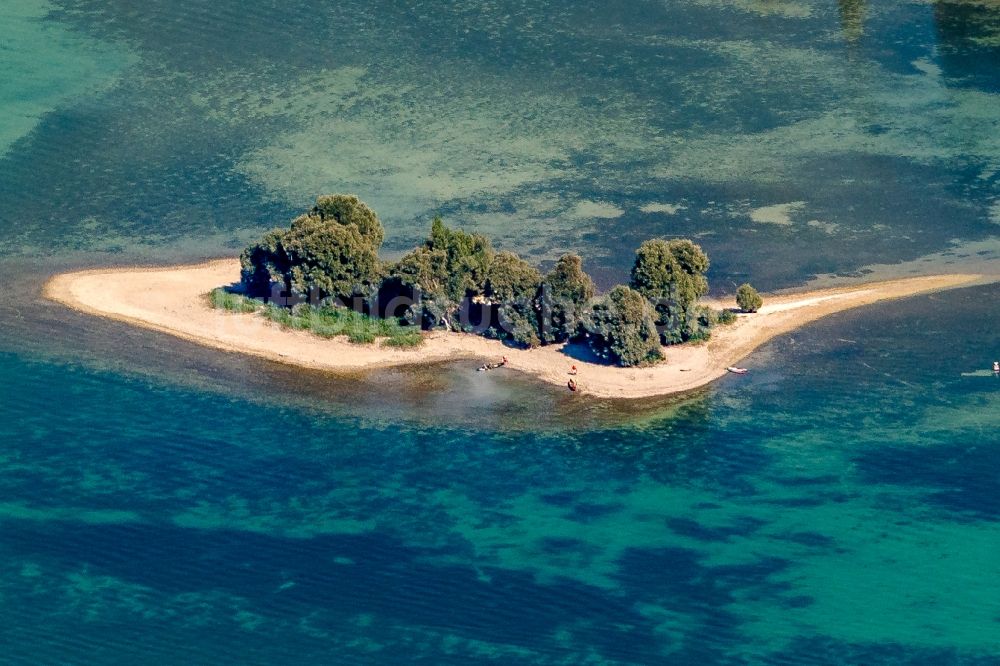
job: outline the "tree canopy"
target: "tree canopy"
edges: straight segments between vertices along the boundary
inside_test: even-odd
[[[355,195],[336,194],[319,196],[311,212],[311,216],[317,216],[322,220],[331,220],[345,226],[354,226],[364,238],[368,240],[377,251],[383,243],[385,234],[383,226],[375,212]]]
[[[289,260],[288,284],[293,292],[299,294],[308,294],[311,289],[318,288],[322,297],[346,298],[356,294],[367,294],[380,277],[377,250],[359,230],[356,226],[333,223],[313,216],[302,216],[292,223],[292,227],[281,241]]]
[[[707,293],[709,260],[701,248],[689,240],[652,239],[641,244],[636,253],[629,286],[619,285],[600,298],[578,255],[565,254],[546,275],[511,251],[496,251],[486,236],[449,228],[435,216],[427,240],[392,264],[381,264],[378,255],[385,233],[377,214],[355,196],[341,194],[320,196],[310,211],[294,219],[289,228],[270,231],[244,251],[241,257],[243,283],[249,295],[270,297],[274,286],[288,294],[346,301],[356,295],[366,296],[365,307],[375,315],[425,329],[438,327],[479,332],[525,346],[558,343],[585,336],[594,353],[621,366],[645,365],[662,359],[661,345],[705,337],[717,320],[716,313],[696,303]],[[760,307],[760,296],[748,285],[741,286],[737,296],[741,309]]]
[[[543,329],[541,333],[543,341],[548,343],[565,341],[576,336],[580,328],[584,307],[595,297],[596,289],[591,277],[583,271],[581,258],[575,254],[566,254],[559,258],[552,270],[545,276],[542,286],[540,306]]]
[[[295,219],[288,230],[277,229],[267,233],[261,241],[248,247],[241,256],[242,277],[249,293],[256,296],[270,295],[273,283],[291,295],[306,297],[316,294],[321,298],[347,299],[357,294],[368,295],[382,278],[378,252],[384,236],[382,226],[374,212],[354,196],[334,195],[320,197],[312,211]]]
[[[484,294],[491,308],[490,323],[495,333],[500,337],[506,337],[524,346],[533,347],[541,344],[540,330],[536,301],[542,280],[541,272],[513,253],[505,251],[496,254],[491,262],[484,287]]]
[[[654,320],[655,313],[647,299],[640,292],[620,284],[603,297],[594,302],[584,316],[585,325],[588,332],[588,341],[593,351],[600,357],[624,367],[646,365],[663,359],[659,337]]]
[[[440,217],[435,217],[432,223],[431,234],[425,245],[428,249],[444,252],[446,259],[444,267],[447,282],[446,293],[449,298],[457,302],[469,296],[481,294],[491,264],[495,254],[489,239],[484,236],[447,228]]]
[[[396,264],[390,267],[389,274],[399,278],[402,284],[416,291],[432,295],[444,295],[448,284],[447,257],[444,251],[431,249],[425,246],[421,246],[404,255]]]
[[[631,287],[653,302],[656,310],[656,323],[660,330],[663,344],[672,344],[695,337],[699,325],[698,314],[695,308],[696,302],[708,292],[708,283],[705,274],[709,267],[708,257],[699,246],[686,239],[667,240],[663,239],[651,239],[642,243],[637,251],[631,274]]]
[[[495,255],[489,267],[484,288],[484,292],[487,297],[496,302],[513,301],[519,299],[534,299],[542,280],[541,273],[535,268],[512,252],[504,251]]]

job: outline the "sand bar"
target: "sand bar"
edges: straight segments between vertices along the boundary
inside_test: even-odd
[[[44,296],[79,311],[170,334],[197,343],[227,351],[250,354],[284,363],[335,372],[344,372],[463,359],[496,359],[506,354],[510,367],[564,388],[571,364],[577,364],[579,392],[602,398],[644,398],[682,392],[701,387],[726,374],[726,367],[734,365],[768,340],[832,313],[881,301],[996,281],[996,277],[966,274],[925,276],[776,296],[765,296],[765,304],[759,313],[738,316],[736,323],[716,330],[708,343],[664,348],[666,361],[652,368],[620,368],[572,360],[559,345],[530,350],[510,349],[498,341],[467,334],[440,332],[428,333],[425,345],[411,351],[352,344],[344,338],[324,339],[307,332],[285,329],[254,314],[240,314],[211,309],[204,294],[239,280],[239,263],[233,258],[196,265],[162,268],[129,268],[93,270],[56,275],[45,285]]]

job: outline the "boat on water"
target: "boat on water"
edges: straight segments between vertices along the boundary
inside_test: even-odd
[[[740,374],[740,375],[748,373],[750,371],[746,368],[743,368],[731,366],[727,367],[727,371],[734,374]]]

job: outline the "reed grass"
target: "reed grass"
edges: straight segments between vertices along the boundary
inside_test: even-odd
[[[401,325],[397,320],[376,318],[343,307],[327,306],[317,307],[301,304],[291,309],[273,304],[266,304],[259,300],[230,292],[218,287],[209,294],[209,302],[213,308],[242,313],[260,313],[263,317],[284,327],[294,330],[304,330],[325,338],[344,336],[352,343],[368,344],[381,340],[381,345],[397,348],[416,348],[424,342],[421,331],[412,326]]]

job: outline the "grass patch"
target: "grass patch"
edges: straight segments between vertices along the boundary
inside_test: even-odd
[[[423,342],[423,337],[419,331],[415,330],[409,330],[388,337],[383,340],[382,345],[385,346],[399,348],[415,348],[420,346]]]
[[[737,316],[732,310],[728,309],[724,309],[719,312],[717,318],[717,324],[723,326],[732,324],[737,320]]]
[[[214,308],[235,312],[248,313],[259,312],[263,317],[284,327],[296,330],[304,330],[325,338],[344,336],[352,343],[369,344],[381,339],[384,346],[399,348],[415,348],[423,343],[422,332],[411,326],[405,326],[394,320],[375,318],[346,308],[329,306],[317,307],[301,304],[291,309],[273,304],[265,304],[258,300],[217,288],[209,294],[210,305]]]
[[[239,312],[246,313],[258,311],[263,305],[260,301],[254,300],[241,295],[232,293],[218,287],[208,294],[210,304],[212,308],[226,310],[232,312]]]

